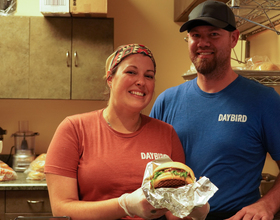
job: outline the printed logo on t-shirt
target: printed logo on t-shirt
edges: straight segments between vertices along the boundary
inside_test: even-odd
[[[152,160],[160,158],[167,156],[166,154],[159,153],[145,152],[147,153],[142,152],[141,155],[141,159],[154,159]]]
[[[247,120],[247,115],[237,114],[219,114],[218,121],[234,122],[246,122]]]

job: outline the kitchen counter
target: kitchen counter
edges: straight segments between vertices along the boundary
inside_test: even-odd
[[[47,190],[47,185],[45,180],[27,180],[26,178],[27,176],[28,175],[22,172],[17,172],[17,174],[18,178],[16,180],[6,181],[1,181],[0,184],[0,190]]]
[[[51,216],[52,214],[50,202],[47,187],[46,181],[26,180],[27,174],[21,172],[17,172],[17,179],[9,181],[0,181],[0,220],[14,220],[18,216]]]
[[[6,181],[0,182],[0,191],[7,190],[47,190],[47,185],[45,180],[41,181],[31,180],[26,180],[27,174],[21,172],[17,172],[18,177],[17,180]],[[278,212],[275,216],[274,220],[280,220],[280,212]],[[47,210],[51,213],[50,205],[49,206],[49,210]],[[48,204],[49,202],[49,201],[45,203]],[[26,201],[23,202],[26,203]],[[17,208],[18,210],[18,205]],[[1,217],[1,212],[0,215]]]

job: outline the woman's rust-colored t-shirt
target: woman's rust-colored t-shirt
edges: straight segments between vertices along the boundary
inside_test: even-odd
[[[77,180],[80,200],[89,201],[99,201],[118,197],[125,193],[129,193],[141,187],[144,173],[147,163],[163,156],[167,155],[174,161],[185,162],[184,152],[179,139],[175,131],[172,126],[161,121],[142,115],[142,122],[141,126],[136,132],[129,134],[123,134],[115,131],[107,124],[102,115],[102,110],[80,114],[68,117],[59,125],[52,140],[48,150],[45,166],[45,173],[50,173],[78,179]]]

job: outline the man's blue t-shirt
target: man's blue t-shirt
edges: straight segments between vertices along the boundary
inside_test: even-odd
[[[169,88],[158,97],[151,112],[150,116],[172,124],[178,134],[184,148],[186,156],[186,164],[192,168],[197,178],[204,176],[208,177],[219,189],[216,193],[210,200],[211,212],[220,211],[238,211],[243,207],[255,202],[260,198],[259,189],[261,174],[268,151],[274,160],[280,160],[280,97],[273,88],[267,87],[257,82],[238,76],[238,78],[227,87],[221,91],[216,93],[205,93],[198,87],[196,79],[184,83],[176,87]]]

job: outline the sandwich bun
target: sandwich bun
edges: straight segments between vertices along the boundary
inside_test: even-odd
[[[179,162],[167,162],[158,166],[154,171],[152,177],[151,176],[152,180],[151,182],[154,189],[158,188],[165,187],[175,188],[189,184],[193,183],[195,180],[195,176],[193,171],[191,168],[184,164]]]
[[[259,64],[254,67],[254,70],[259,70],[266,71],[264,70],[275,71],[280,70],[278,66],[277,65],[270,62],[263,62]]]
[[[42,172],[34,171],[30,171],[28,174],[28,178],[34,180],[41,180],[45,179],[45,174]]]
[[[46,154],[44,153],[35,158],[35,160],[31,162],[30,166],[29,167],[30,170],[41,172],[45,172],[44,171],[45,164]]]
[[[40,160],[45,161],[46,159],[46,153],[44,153],[40,154],[39,156],[37,156],[35,160]]]
[[[34,171],[43,172],[44,172],[45,161],[39,161],[33,160],[35,161],[31,161],[33,162],[31,163],[29,168]]]

